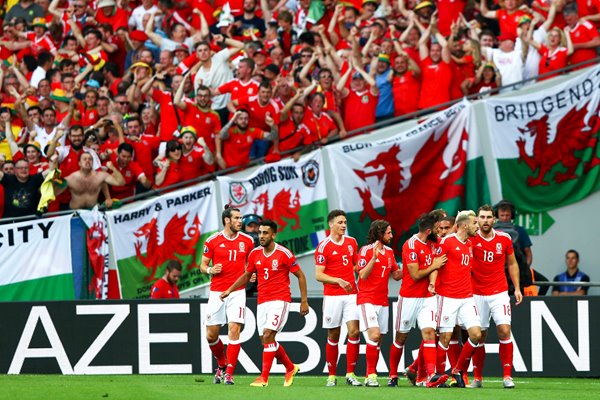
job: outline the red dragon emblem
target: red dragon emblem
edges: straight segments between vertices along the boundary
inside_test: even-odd
[[[188,271],[197,266],[195,256],[197,243],[200,237],[200,230],[201,222],[196,214],[190,227],[186,230],[188,212],[181,216],[175,215],[168,222],[162,234],[162,242],[159,244],[159,235],[156,217],[151,220],[139,228],[134,234],[138,238],[143,238],[147,241],[146,256],[142,255],[141,250],[143,241],[136,241],[135,246],[136,254],[137,258],[151,273],[149,277],[145,278],[146,283],[154,280],[158,267],[168,260],[176,257],[181,260],[183,256],[192,255],[192,263],[186,267]]]
[[[262,216],[266,219],[270,219],[277,222],[280,231],[284,229],[289,224],[285,219],[294,221],[295,223],[291,229],[296,230],[300,228],[300,222],[298,212],[300,208],[300,198],[299,191],[296,191],[296,196],[292,199],[291,189],[283,189],[274,196],[271,208],[269,205],[269,192],[267,191],[259,195],[253,203],[263,206]]]
[[[421,214],[431,211],[438,203],[464,194],[464,185],[455,183],[463,174],[466,162],[466,144],[467,135],[464,130],[461,142],[449,165],[444,161],[443,154],[448,144],[448,134],[446,130],[437,140],[433,134],[417,153],[410,167],[406,166],[400,161],[401,148],[399,144],[395,144],[386,151],[379,154],[372,160],[366,163],[362,169],[355,169],[354,172],[367,184],[366,188],[355,187],[363,203],[363,211],[360,217],[361,222],[368,216],[371,220],[386,219],[395,231],[393,248],[396,253],[400,252],[398,244],[403,234],[407,232],[416,221]],[[385,179],[383,190],[381,196],[384,204],[385,214],[380,214],[372,204],[369,179],[374,177],[380,182]],[[406,180],[405,175],[411,175],[410,181]]]
[[[561,163],[567,170],[563,172],[558,171],[554,173],[553,180],[558,183],[577,178],[576,169],[580,164],[582,160],[573,153],[590,148],[595,149],[598,141],[597,134],[599,127],[598,111],[594,112],[586,125],[585,117],[588,112],[587,104],[578,111],[575,106],[559,121],[556,127],[556,134],[554,139],[550,144],[550,127],[548,121],[548,115],[544,115],[542,118],[530,121],[525,128],[517,128],[523,134],[527,134],[534,139],[532,156],[526,152],[526,139],[521,137],[516,142],[519,149],[520,161],[524,161],[534,175],[537,170],[537,177],[529,176],[527,180],[528,186],[546,186],[550,183],[545,180],[546,176],[557,164]],[[593,151],[592,159],[584,164],[584,174],[592,168],[600,164],[600,160]]]
[[[102,290],[102,284],[104,277],[104,255],[100,250],[106,239],[104,227],[104,223],[101,221],[97,221],[87,230],[87,246],[90,263],[94,273],[94,277],[90,282],[88,289],[91,293],[93,290],[97,299],[102,297],[101,288]]]

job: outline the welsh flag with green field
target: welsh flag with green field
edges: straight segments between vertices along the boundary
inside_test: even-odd
[[[136,203],[108,213],[109,234],[112,250],[117,267],[122,299],[148,298],[152,284],[164,274],[166,263],[172,259],[181,261],[183,268],[178,285],[180,292],[209,283],[209,277],[199,271],[202,256],[204,240],[220,228],[220,213],[217,209],[217,200],[214,181],[204,184],[168,193],[156,198]]]
[[[464,101],[450,108],[432,115],[414,127],[383,140],[368,141],[368,134],[359,142],[334,144],[326,148],[335,182],[335,190],[339,199],[339,206],[348,213],[348,232],[357,239],[359,243],[364,244],[370,223],[377,219],[384,219],[390,222],[394,231],[393,249],[399,254],[403,243],[414,231],[415,224],[420,215],[437,208],[443,208],[451,215],[464,208],[476,209],[481,204],[489,201],[488,187],[478,140],[469,134],[471,122],[471,103]]]
[[[43,219],[4,225],[0,225],[0,301],[28,301],[71,300],[75,299],[71,252],[71,215],[54,218]]]
[[[600,164],[598,140],[598,132],[600,128],[600,66],[560,84],[520,97],[492,98],[485,102],[488,125],[491,133],[493,153],[497,163],[503,197],[512,201],[520,212],[540,212],[555,209],[581,200],[600,188]]]
[[[218,177],[223,204],[229,204],[241,210],[242,214],[256,214],[275,221],[278,225],[277,242],[288,248],[297,255],[312,251],[324,237],[327,227],[326,218],[328,211],[322,156],[320,151],[315,151],[300,158],[297,162],[292,159],[286,159],[275,163],[263,165],[257,168],[231,175]]]

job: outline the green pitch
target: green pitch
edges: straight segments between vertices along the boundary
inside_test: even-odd
[[[44,398],[54,400],[69,399],[104,400],[149,400],[192,399],[197,400],[208,399],[247,400],[251,399],[304,400],[312,399],[345,400],[360,398],[368,398],[380,400],[401,398],[414,400],[423,399],[524,399],[558,399],[562,400],[573,398],[580,400],[597,399],[600,392],[600,379],[585,379],[515,378],[517,387],[513,390],[503,389],[501,379],[492,377],[484,381],[484,389],[429,389],[412,387],[406,379],[401,378],[399,388],[386,388],[387,379],[379,378],[381,388],[345,387],[342,376],[338,378],[339,387],[325,388],[325,377],[305,376],[298,374],[291,388],[283,388],[283,375],[274,375],[270,378],[268,388],[255,388],[247,386],[256,376],[235,376],[235,386],[212,385],[212,376],[200,375],[69,376],[43,375],[0,375],[1,399],[11,399],[22,400]]]

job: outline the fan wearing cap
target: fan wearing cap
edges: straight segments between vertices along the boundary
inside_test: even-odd
[[[260,129],[249,126],[250,115],[248,110],[244,109],[239,109],[233,115],[231,119],[221,130],[216,142],[216,159],[217,163],[221,169],[236,167],[248,164],[250,160],[250,151],[254,140],[276,140],[278,133],[278,128],[274,119],[267,114],[265,121],[268,125],[270,129],[266,132]]]
[[[11,153],[13,162],[23,159],[27,160],[29,164],[29,174],[34,175],[42,172],[48,169],[48,164],[42,155],[39,143],[35,142],[28,143],[21,149],[16,142],[13,132],[13,128],[11,123],[10,114],[3,112],[0,115],[0,120],[4,120],[4,131],[6,134],[6,140]]]
[[[451,59],[447,42],[441,35],[431,38],[432,27],[436,26],[436,21],[433,17],[432,23],[426,30],[419,42],[419,49],[421,61],[421,68],[422,76],[419,103],[418,102],[419,109],[426,109],[450,101],[450,88],[452,81],[452,71],[449,64]],[[429,47],[430,38],[432,39]]]
[[[520,9],[522,2],[522,0],[506,0],[500,1],[501,9],[489,11],[486,0],[480,0],[480,8],[482,15],[486,18],[498,20],[500,27],[500,34],[510,34],[516,37],[520,18],[527,15],[531,18],[527,12]]]
[[[410,21],[413,19],[412,15],[416,16],[419,23],[425,27],[429,26],[431,18],[436,8],[433,2],[428,0],[424,0],[418,1],[412,10],[409,10],[406,5],[407,0],[398,0],[398,9],[403,16]]]
[[[114,30],[122,27],[127,29],[128,25],[128,15],[126,11],[121,8],[117,6],[115,0],[99,0],[97,3],[97,10],[95,18],[98,24],[109,24],[113,26]]]
[[[211,97],[210,89],[203,85],[198,87],[194,101],[183,96],[184,85],[180,84],[174,98],[176,106],[183,111],[182,121],[183,125],[190,127],[199,127],[198,139],[201,139],[208,148],[208,153],[214,153],[216,150],[215,140],[222,127],[219,115],[211,108]]]
[[[375,79],[371,76],[359,65],[354,65],[351,60],[348,69],[341,78],[336,87],[345,103],[344,124],[347,131],[354,131],[375,123],[375,116],[379,92]],[[345,85],[352,73],[352,80],[349,88]]]
[[[475,79],[470,89],[470,94],[480,93],[484,93],[502,86],[502,81],[501,76],[499,72],[496,68],[494,64],[490,63],[482,63],[476,74]]]
[[[203,137],[198,137],[195,127],[189,126],[185,126],[181,129],[180,136],[180,141],[182,145],[182,157],[180,161],[180,166],[182,174],[182,180],[186,181],[194,179],[214,171],[214,158],[213,154],[208,147]]]
[[[485,54],[486,60],[495,64],[499,71],[502,77],[502,84],[505,86],[521,81],[523,78],[523,66],[526,56],[527,48],[522,45],[522,38],[517,38],[514,34],[506,33],[502,33],[498,38],[499,46],[496,48],[482,47],[482,54]],[[516,89],[514,88],[504,89],[504,91]]]
[[[15,30],[15,32],[19,37],[27,39],[31,42],[30,49],[32,55],[36,56],[43,51],[47,51],[56,56],[57,52],[56,47],[47,33],[48,30],[45,18],[34,18],[31,25],[33,30],[32,32],[20,32]]]

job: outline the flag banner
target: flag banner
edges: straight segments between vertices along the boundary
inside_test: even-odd
[[[106,214],[99,211],[96,206],[92,211],[84,210],[80,211],[79,215],[87,227],[86,237],[86,241],[89,261],[93,274],[89,284],[89,292],[93,294],[96,299],[108,299],[109,269],[109,249],[108,224]]]
[[[149,200],[136,203],[131,206],[108,212],[109,235],[113,254],[116,260],[122,299],[149,298],[151,287],[156,280],[161,278],[164,273],[167,261],[172,259],[181,261],[183,267],[178,286],[181,292],[208,283],[210,278],[199,270],[205,239],[219,229],[220,221],[220,214],[217,210],[217,198],[215,194],[215,182],[204,184],[172,192]]]
[[[297,255],[312,251],[324,237],[327,226],[326,219],[328,208],[321,151],[316,151],[301,157],[297,163],[292,159],[287,159],[274,163],[264,165],[248,172],[244,171],[233,176],[221,176],[217,178],[220,186],[223,204],[229,204],[241,210],[242,214],[256,214],[275,221],[278,225],[277,242],[289,249]]]
[[[71,215],[56,218],[42,219],[5,225],[0,225],[0,301],[28,301],[75,300],[71,252]]]
[[[492,139],[492,148],[498,167],[503,197],[513,202],[520,212],[540,212],[555,209],[581,200],[600,188],[600,162],[598,145],[600,84],[600,67],[596,67],[563,83],[523,96],[487,99],[485,103],[487,119]]]
[[[339,205],[347,214],[349,235],[355,236],[360,244],[364,244],[370,223],[378,218],[388,220],[394,231],[393,248],[398,254],[404,241],[420,215],[436,208],[444,208],[451,216],[464,207],[467,161],[484,166],[479,153],[474,146],[468,146],[469,136],[467,130],[471,105],[466,100],[446,110],[436,113],[415,127],[383,140],[358,142],[349,144],[341,143],[328,146],[326,150],[339,199]],[[472,180],[476,183],[477,174],[472,172]],[[490,195],[486,194],[476,196],[484,199]],[[470,149],[472,153],[470,158],[466,155]],[[482,190],[488,187],[480,182]]]

